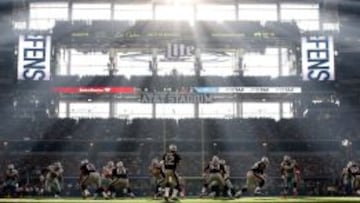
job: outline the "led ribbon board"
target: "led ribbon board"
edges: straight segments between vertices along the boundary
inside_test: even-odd
[[[298,94],[302,92],[302,88],[300,87],[268,87],[264,86],[258,87],[252,87],[248,86],[250,87],[195,87],[194,90],[196,93],[211,94],[290,94],[290,93],[294,94]]]
[[[50,72],[50,63],[51,55],[50,57],[51,49],[51,37],[47,35],[22,35],[19,37],[18,54],[18,68],[17,75],[18,80],[50,80],[51,75]]]
[[[85,87],[55,87],[53,90],[54,92],[64,94],[134,94],[135,90],[133,87],[113,87],[115,86],[107,87],[87,87],[83,86]]]
[[[302,48],[302,68],[303,80],[308,81],[308,80],[321,81],[331,81],[335,80],[335,76],[334,53],[334,46],[333,37],[329,36],[309,36],[303,37],[301,42]]]

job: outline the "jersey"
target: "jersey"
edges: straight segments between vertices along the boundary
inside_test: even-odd
[[[157,163],[153,163],[152,165],[151,163],[150,170],[151,174],[155,177],[163,177],[165,176],[163,172],[162,165],[163,164]]]
[[[80,171],[82,175],[88,175],[93,172],[96,172],[96,169],[94,165],[90,163],[86,163],[88,164],[84,164],[80,166]]]
[[[6,181],[17,181],[18,177],[18,171],[15,169],[7,169],[6,172]]]
[[[360,175],[360,169],[358,165],[356,164],[354,164],[347,168],[349,174],[353,176],[355,176]]]
[[[53,178],[61,177],[61,176],[63,172],[63,168],[58,166],[52,165],[51,164],[48,168],[48,173],[52,179]]]
[[[251,171],[253,171],[255,173],[260,174],[264,174],[264,172],[266,168],[266,164],[260,161],[257,162],[252,166]]]
[[[121,178],[126,179],[128,178],[127,169],[124,167],[118,167],[114,169],[113,169],[112,173],[112,177],[115,178]]]
[[[209,173],[220,173],[224,174],[225,173],[225,169],[223,164],[221,164],[218,162],[216,162],[210,161],[208,165],[207,166],[204,171],[208,172]]]
[[[102,176],[105,178],[111,178],[112,176],[112,172],[114,168],[113,167],[105,166],[104,165],[102,172]]]
[[[167,153],[163,155],[164,166],[166,170],[173,170],[175,171],[181,159],[181,157],[175,152],[167,152]]]
[[[294,175],[295,173],[295,171],[296,167],[295,169],[296,164],[294,160],[290,160],[286,161],[282,161],[281,164],[281,174],[284,175]]]
[[[343,184],[347,184],[350,183],[351,179],[352,179],[352,175],[350,174],[348,169],[350,168],[345,167],[344,169],[343,167],[342,174],[342,180]]]

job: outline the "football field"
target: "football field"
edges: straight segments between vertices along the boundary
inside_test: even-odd
[[[217,200],[209,199],[183,199],[176,202],[183,203],[224,203],[222,202],[229,203],[263,203],[261,202],[270,203],[275,203],[279,202],[280,203],[284,202],[293,203],[328,203],[326,202],[333,203],[360,203],[360,198],[356,197],[302,197],[294,198],[272,197],[255,197],[253,198],[242,198],[234,200],[229,200],[221,199]],[[40,199],[33,199],[30,198],[26,199],[0,199],[0,203],[10,203],[8,202],[17,203],[86,203],[97,202],[120,203],[164,203],[164,200],[155,200],[143,198],[129,199],[105,200],[95,200],[89,199],[85,200],[73,198],[55,199],[48,199],[44,198]]]

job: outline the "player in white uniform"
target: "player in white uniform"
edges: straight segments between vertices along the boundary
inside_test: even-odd
[[[111,182],[112,182],[112,172],[115,167],[115,165],[113,161],[109,161],[102,169],[101,177],[102,179],[102,186],[109,196],[111,195],[111,192],[109,191],[108,190],[109,187]]]
[[[285,155],[282,162],[281,161],[280,168],[281,172],[281,176],[283,180],[283,195],[287,195],[292,188],[293,195],[296,196],[298,192],[297,190],[297,186],[296,169],[296,161],[289,156]]]
[[[60,194],[61,190],[62,175],[64,170],[60,162],[55,162],[47,167],[48,171],[45,178],[45,190],[50,193],[54,195],[54,197],[58,198]]]

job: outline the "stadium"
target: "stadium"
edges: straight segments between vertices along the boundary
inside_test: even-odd
[[[130,203],[175,202],[191,203],[290,202],[360,202],[360,90],[360,72],[357,59],[360,55],[359,1],[353,0],[0,0],[0,182],[0,202],[109,202]]]

